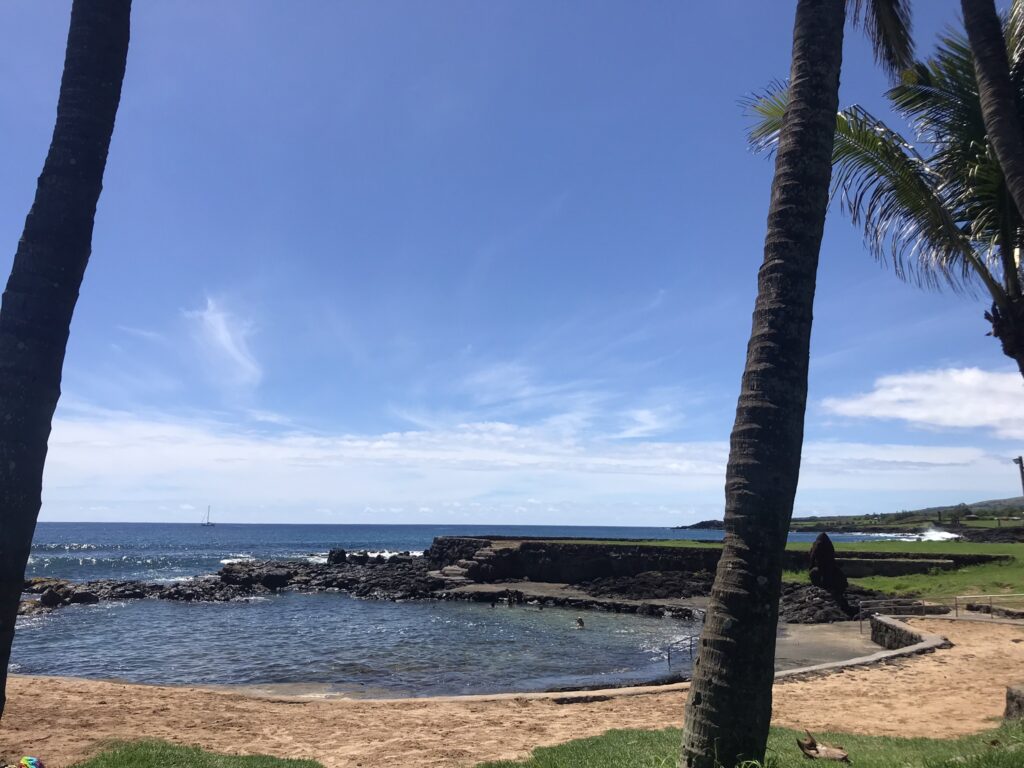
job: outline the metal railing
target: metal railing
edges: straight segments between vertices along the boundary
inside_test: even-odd
[[[996,601],[1003,602],[1007,601],[1019,604],[1024,612],[1024,593],[1012,593],[1010,594],[968,595],[961,595],[953,598],[954,611],[956,616],[960,615],[961,606],[963,606],[963,610],[967,611],[970,605],[987,605],[988,609],[987,613],[993,616],[995,611],[1005,606],[997,605]]]
[[[859,606],[859,620],[862,633],[864,620],[873,614],[904,615],[934,615],[952,612],[957,618],[972,605],[982,605],[987,607],[986,613],[997,615],[1000,610],[1005,608],[1000,602],[1008,602],[1020,606],[1020,611],[1024,614],[1024,593],[986,595],[965,595],[924,599],[906,598],[884,598],[860,601]]]
[[[699,635],[690,635],[685,638],[676,641],[667,645],[665,649],[668,672],[671,673],[672,669],[672,656],[673,648],[685,649],[688,651],[688,655],[691,665],[694,657],[694,643],[699,637]]]
[[[932,598],[928,600],[903,597],[893,597],[860,601],[858,605],[859,632],[863,633],[864,620],[872,615],[881,614],[911,616],[918,615],[923,616],[947,613],[954,609],[953,598]]]

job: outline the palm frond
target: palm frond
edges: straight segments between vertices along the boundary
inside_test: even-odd
[[[858,106],[839,112],[834,150],[833,198],[837,197],[855,225],[863,230],[865,243],[875,259],[892,264],[898,277],[929,288],[949,287],[958,292],[972,292],[982,285],[996,298],[1000,288],[996,278],[998,266],[988,258],[992,248],[976,246],[993,243],[992,232],[998,228],[998,215],[984,219],[991,211],[968,210],[948,193],[954,188],[911,143]],[[742,102],[754,122],[747,133],[750,146],[756,153],[773,153],[788,103],[787,84],[777,82]],[[973,182],[976,187],[991,186],[1002,180],[991,176],[989,164],[978,164]]]
[[[1005,23],[1005,36],[1007,40],[1008,56],[1012,70],[1020,66],[1024,60],[1024,0],[1013,0]]]
[[[876,60],[892,77],[896,78],[906,69],[912,65],[914,60],[914,48],[911,30],[911,9],[910,0],[851,0],[850,16],[855,26],[862,26],[872,43]]]
[[[865,243],[874,258],[891,263],[900,278],[928,287],[937,288],[944,284],[956,291],[969,290],[985,277],[976,273],[977,257],[968,234],[958,225],[942,195],[942,180],[908,141],[861,108],[856,106],[842,111],[838,116],[834,160],[834,195],[838,194],[853,223],[863,229]]]
[[[777,146],[781,129],[789,99],[788,82],[776,80],[772,82],[763,90],[740,100],[740,104],[745,114],[753,120],[747,134],[749,147],[757,154],[765,153],[773,155]]]

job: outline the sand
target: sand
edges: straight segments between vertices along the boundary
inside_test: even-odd
[[[50,768],[66,767],[96,751],[105,739],[158,738],[227,753],[258,753],[317,759],[327,768],[388,765],[421,766],[471,766],[481,760],[524,757],[534,747],[602,733],[610,728],[660,728],[681,724],[686,691],[655,692],[586,703],[559,704],[545,695],[380,701],[261,698],[220,691],[133,685],[77,679],[13,676],[9,684],[9,705],[0,730],[0,756],[28,753],[42,756]],[[1024,625],[915,619],[911,622],[952,640],[954,648],[874,667],[856,668],[809,679],[781,681],[775,686],[775,723],[818,731],[837,730],[876,734],[947,737],[993,728],[1002,712],[1006,685],[1024,680]]]

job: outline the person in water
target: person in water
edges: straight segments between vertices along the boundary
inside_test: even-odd
[[[576,628],[581,630],[585,628],[585,626],[584,621],[582,617],[577,617],[576,622]]]

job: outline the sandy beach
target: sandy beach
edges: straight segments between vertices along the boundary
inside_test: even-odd
[[[534,747],[598,734],[611,728],[661,728],[681,723],[686,688],[584,703],[560,704],[542,695],[376,701],[257,697],[202,689],[131,685],[78,679],[14,676],[9,685],[10,701],[0,734],[0,755],[40,754],[52,768],[72,765],[110,739],[158,738],[226,753],[260,753],[317,759],[328,768],[393,764],[416,766],[471,766],[481,760],[523,757]],[[775,722],[787,726],[909,736],[955,736],[993,727],[1001,714],[1006,684],[1019,682],[1024,672],[1024,625],[915,619],[911,623],[949,638],[955,647],[885,665],[852,669],[815,678],[778,682],[775,691]]]

